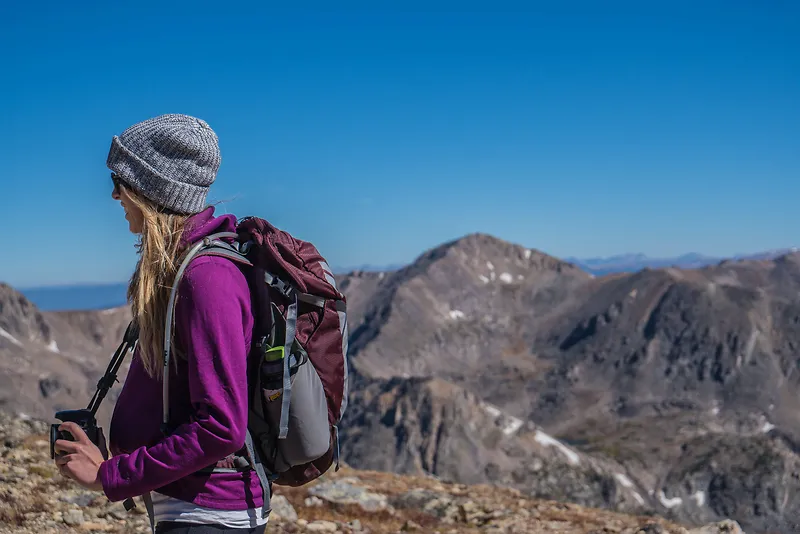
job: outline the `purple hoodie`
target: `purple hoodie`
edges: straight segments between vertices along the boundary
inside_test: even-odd
[[[180,282],[175,318],[176,343],[178,351],[187,358],[175,357],[177,369],[170,365],[170,423],[174,431],[166,438],[160,431],[162,408],[162,381],[146,375],[137,348],[111,420],[109,442],[112,457],[100,465],[100,476],[105,494],[112,502],[154,491],[201,506],[227,510],[238,510],[262,506],[262,493],[258,478],[254,472],[209,474],[198,475],[193,473],[242,448],[246,434],[247,416],[246,358],[250,348],[253,320],[249,290],[244,276],[234,263],[223,258],[205,256],[193,260]],[[235,231],[236,218],[230,214],[216,218],[212,207],[190,218],[183,240],[186,244],[193,243],[212,233]]]

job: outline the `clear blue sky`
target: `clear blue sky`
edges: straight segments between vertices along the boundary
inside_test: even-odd
[[[0,13],[0,163],[0,225],[5,231],[4,253],[0,253],[0,279],[21,286],[126,280],[136,257],[120,207],[112,199],[105,161],[111,137],[133,123],[165,112],[189,113],[207,120],[220,135],[223,163],[210,198],[237,215],[257,214],[317,245],[335,266],[408,262],[425,249],[476,230],[561,256],[593,256],[632,252],[664,257],[690,251],[721,255],[800,245],[800,3],[791,1],[612,1],[488,3],[504,10],[492,12],[475,2],[338,2],[291,11],[269,2],[23,2],[7,3]]]

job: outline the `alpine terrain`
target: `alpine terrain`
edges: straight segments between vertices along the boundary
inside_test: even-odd
[[[428,477],[446,484],[496,484],[529,499],[545,499],[632,514],[661,516],[691,527],[733,519],[748,533],[800,531],[800,408],[795,394],[800,378],[796,350],[800,343],[800,254],[789,253],[772,258],[723,261],[695,269],[659,268],[596,277],[572,263],[483,234],[472,234],[425,252],[412,263],[395,271],[358,271],[336,277],[348,300],[352,386],[350,403],[341,432],[343,460],[352,468]],[[130,317],[126,309],[43,313],[11,287],[1,286],[0,299],[0,410],[49,421],[55,409],[85,406]],[[105,426],[118,386],[106,401],[101,419]]]

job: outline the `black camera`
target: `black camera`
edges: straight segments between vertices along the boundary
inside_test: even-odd
[[[99,447],[105,458],[107,455],[102,429],[97,425],[96,419],[90,409],[77,409],[71,410],[60,411],[55,414],[55,418],[63,422],[74,422],[86,433],[90,441]],[[63,430],[59,430],[60,423],[56,424],[52,424],[50,428],[50,448],[51,458],[55,459],[55,442],[60,439],[70,441],[75,441],[74,437],[67,431]]]

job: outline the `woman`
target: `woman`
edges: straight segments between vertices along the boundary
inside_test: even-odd
[[[217,136],[206,122],[187,115],[158,116],[132,126],[113,139],[106,165],[112,170],[113,198],[121,203],[131,232],[139,235],[139,260],[128,290],[134,320],[139,326],[139,341],[111,421],[109,439],[112,456],[108,461],[77,426],[68,422],[62,425],[77,441],[57,441],[59,472],[87,488],[103,491],[112,502],[152,492],[156,533],[264,532],[267,519],[262,513],[262,489],[254,472],[196,473],[244,447],[247,423],[246,357],[250,350],[253,317],[247,281],[232,261],[207,255],[193,260],[179,283],[173,340],[176,365],[170,365],[170,430],[164,434],[161,428],[164,326],[170,290],[183,252],[192,244],[213,233],[234,231],[236,220],[232,215],[215,217],[213,208],[205,205],[208,190],[221,164]]]

